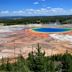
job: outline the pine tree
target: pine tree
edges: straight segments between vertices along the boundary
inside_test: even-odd
[[[12,71],[12,65],[13,64],[9,63],[9,58],[7,58],[6,69],[6,71]]]
[[[30,72],[29,68],[28,68],[25,60],[22,55],[20,55],[17,60],[17,67],[16,71],[19,72]]]
[[[6,65],[4,60],[6,60],[2,57],[1,61],[0,70],[6,70]]]
[[[62,69],[63,71],[61,72],[72,72],[72,57],[67,51],[63,56],[62,63],[63,67],[62,65]]]
[[[28,63],[31,71],[36,72],[46,72],[45,69],[46,71],[45,66],[46,68],[45,64],[46,60],[45,59],[45,52],[41,52],[41,47],[39,45],[38,43],[38,45],[37,52],[33,52],[33,50],[29,55],[28,60],[29,62]]]

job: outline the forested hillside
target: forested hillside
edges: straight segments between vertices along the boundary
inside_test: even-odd
[[[4,23],[4,25],[9,25],[22,24],[29,24],[32,23],[30,24],[34,23],[32,24],[36,23],[40,23],[47,24],[51,22],[55,22],[58,21],[62,24],[66,24],[70,23],[71,25],[72,21],[72,15],[65,15],[67,16],[63,15],[65,16],[36,16],[26,17],[20,16],[22,17],[0,17],[0,23]]]

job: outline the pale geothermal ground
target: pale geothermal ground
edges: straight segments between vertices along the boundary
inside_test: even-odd
[[[28,52],[29,54],[32,50],[35,51],[37,47],[37,43],[39,43],[42,48],[42,51],[43,49],[46,53],[46,56],[51,55],[57,54],[61,54],[65,53],[66,50],[71,53],[72,51],[72,31],[67,32],[63,33],[40,33],[34,32],[30,29],[32,28],[30,24],[29,26],[27,25],[28,26],[20,25],[16,25],[14,26],[0,26],[0,58],[4,57],[5,58],[9,57],[12,58],[16,57],[20,54],[21,54],[26,58],[28,56]],[[64,26],[54,26],[57,27],[69,27],[71,28],[72,26],[66,25]],[[39,27],[41,26],[40,24]],[[50,27],[52,27],[51,25]],[[37,25],[36,26],[37,28]]]

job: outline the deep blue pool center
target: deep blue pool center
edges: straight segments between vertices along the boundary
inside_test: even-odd
[[[72,29],[72,28],[33,28],[32,30],[36,32],[46,32],[44,33],[53,32],[62,32],[71,31]]]

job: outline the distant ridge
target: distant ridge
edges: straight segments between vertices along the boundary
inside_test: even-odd
[[[18,19],[27,18],[30,17],[28,18],[33,17],[40,17],[38,18],[43,17],[72,17],[72,15],[58,15],[54,16],[4,16],[0,17],[0,19]]]

